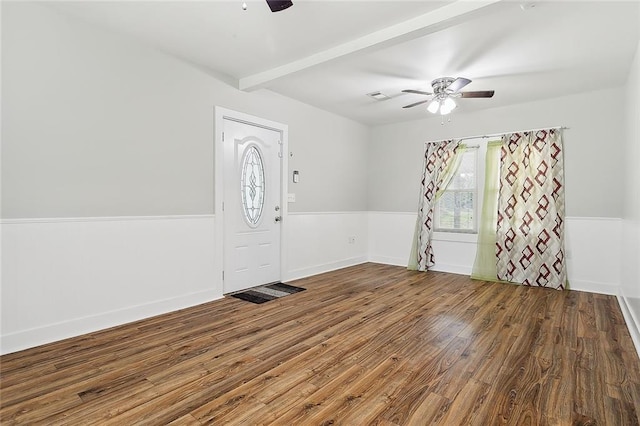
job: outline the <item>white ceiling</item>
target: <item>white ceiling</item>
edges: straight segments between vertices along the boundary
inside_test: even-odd
[[[247,11],[242,10],[242,0],[206,1],[183,1],[96,1],[48,2],[52,7],[85,20],[140,39],[145,43],[196,65],[244,90],[265,88],[367,124],[378,124],[418,119],[426,115],[426,104],[407,110],[401,106],[423,99],[418,95],[400,93],[403,88],[428,90],[432,79],[444,76],[461,76],[474,80],[464,90],[496,90],[492,99],[460,99],[458,111],[470,111],[622,85],[626,79],[640,35],[640,5],[639,1],[553,1],[519,2],[507,0],[463,1],[365,1],[293,0],[294,7],[272,14],[263,0],[247,1]],[[379,90],[392,98],[381,103],[364,95]]]

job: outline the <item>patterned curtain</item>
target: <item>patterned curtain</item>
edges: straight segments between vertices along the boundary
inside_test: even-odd
[[[421,196],[418,214],[418,222],[416,232],[417,237],[414,245],[416,249],[415,262],[410,259],[409,269],[415,269],[423,272],[435,265],[432,244],[434,206],[439,196],[446,188],[456,169],[457,154],[460,147],[460,141],[449,140],[428,144],[425,155],[424,170],[421,187]]]
[[[560,131],[555,129],[531,132],[507,134],[503,136],[503,144],[501,152],[500,177],[496,247],[498,279],[527,285],[564,289],[567,281],[564,248],[564,180],[562,142]]]

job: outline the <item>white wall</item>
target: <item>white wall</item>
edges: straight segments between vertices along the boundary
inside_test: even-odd
[[[637,349],[640,354],[640,166],[640,102],[638,98],[640,91],[640,41],[638,46],[625,90],[626,94],[626,131],[624,149],[625,156],[624,169],[622,232],[622,280],[620,301]]]
[[[300,170],[300,184],[291,185],[297,196],[291,211],[361,211],[366,209],[366,193],[360,189],[366,184],[366,148],[370,134],[366,126],[265,90],[244,93],[179,60],[156,51],[128,38],[63,15],[42,3],[4,2],[2,20],[2,142],[2,218],[85,217],[214,214],[214,106],[218,105],[289,125],[290,170]]]
[[[620,281],[621,220],[616,218],[583,218],[567,217],[565,246],[567,255],[567,269],[570,289],[616,295],[618,292]],[[385,212],[369,212],[369,261],[405,266],[408,262],[417,215],[413,213]],[[442,233],[435,232],[433,242],[436,263],[432,270],[470,275],[476,255],[477,235]],[[592,248],[598,246],[606,256]]]
[[[287,274],[286,279],[290,280],[304,277],[365,262],[368,260],[368,212],[311,212],[289,214],[287,221]]]
[[[2,304],[1,321],[2,327],[1,352],[6,353],[194,305],[221,297],[223,288],[214,267],[214,218],[210,215],[197,216],[43,219],[39,220],[9,220],[2,223]]]
[[[189,216],[27,219],[4,220],[2,224],[2,296],[0,353],[7,353],[160,314],[221,298],[223,293],[219,255],[215,250],[215,219],[213,215]],[[283,224],[288,242],[283,277],[285,281],[365,262],[367,258],[367,212],[316,212],[290,214]]]
[[[451,122],[441,126],[439,117],[429,115],[427,119],[374,127],[372,131],[372,143],[369,153],[368,210],[406,212],[417,210],[418,195],[424,151],[424,142],[459,137],[493,134],[552,126],[568,126],[563,135],[564,147],[566,195],[566,211],[568,216],[581,217],[622,217],[622,186],[609,184],[622,181],[623,176],[621,167],[624,136],[623,120],[625,113],[624,105],[620,101],[624,96],[623,88],[615,88],[469,113],[458,111],[451,116]],[[597,104],[605,104],[608,108],[593,108]]]
[[[213,252],[217,237],[214,230],[214,106],[221,106],[289,125],[290,170],[300,170],[300,184],[289,183],[289,191],[296,193],[296,202],[288,205],[290,212],[312,212],[308,229],[296,229],[296,217],[286,228],[294,250],[304,244],[316,247],[315,256],[297,251],[283,254],[288,259],[284,277],[293,277],[366,260],[366,236],[357,220],[335,227],[336,219],[330,212],[358,214],[366,208],[366,151],[370,136],[369,127],[265,90],[243,93],[195,67],[122,36],[63,15],[42,3],[2,2],[2,247],[1,352],[9,352],[222,297],[220,254]],[[349,235],[358,235],[356,244],[347,244]]]

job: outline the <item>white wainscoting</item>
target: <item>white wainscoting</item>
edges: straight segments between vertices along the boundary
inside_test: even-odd
[[[7,353],[160,314],[214,300],[222,296],[222,288],[214,257],[214,216],[201,216],[5,220],[2,223],[2,304],[1,353]]]
[[[640,299],[636,298],[631,298],[619,295],[618,296],[618,301],[633,342],[639,357],[640,357],[640,319],[637,315],[637,312],[640,312]]]
[[[403,266],[407,266],[410,254],[417,217],[416,213],[374,212],[369,212],[369,260],[373,262]],[[435,233],[433,241],[436,263],[432,270],[470,275],[472,265],[475,258],[476,244],[476,235],[470,235]]]
[[[565,229],[567,264],[570,289],[606,294],[619,295],[621,280],[622,220],[617,218],[593,218],[567,217]]]
[[[222,298],[220,255],[215,249],[215,219],[213,215],[198,216],[4,220],[2,224],[2,313],[0,353],[8,353]],[[405,266],[408,260],[416,218],[415,213],[377,212],[330,212],[326,213],[289,213],[286,218],[283,280],[292,280],[370,261]],[[569,274],[572,289],[617,295],[620,281],[621,221],[617,219],[567,218],[567,247]],[[475,238],[469,235],[435,234],[436,270],[469,275],[475,256]]]
[[[220,257],[215,248],[215,217],[211,215],[197,216],[28,219],[6,220],[2,221],[2,313],[0,353],[8,353],[222,298]],[[290,280],[367,262],[367,212],[337,212],[333,213],[291,213],[287,217],[283,280]]]
[[[619,298],[621,307],[628,324],[634,324],[629,326],[629,330],[634,340],[635,345],[640,357],[640,222],[630,219],[626,219],[622,221],[622,258],[623,266],[621,276],[621,290]]]
[[[399,266],[407,266],[410,254],[417,216],[415,213],[383,212],[369,212],[368,223],[368,247],[369,261],[377,263],[387,264]]]
[[[287,217],[286,236],[287,240],[285,258],[286,268],[284,280],[292,280],[366,262],[368,245],[368,212],[295,213],[290,212]],[[354,238],[353,243],[348,242],[350,237]]]
[[[571,289],[608,294],[617,295],[620,284],[621,259],[621,220],[616,218],[588,218],[566,217],[566,242],[568,275]],[[369,212],[369,261],[405,266],[408,262],[416,218],[416,213]],[[435,233],[433,243],[436,261],[434,270],[468,275],[471,271],[476,251],[475,236],[455,234]]]

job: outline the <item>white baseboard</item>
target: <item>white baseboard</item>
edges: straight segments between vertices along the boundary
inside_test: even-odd
[[[219,251],[215,250],[215,217],[211,215],[191,216],[15,219],[2,221],[3,256],[2,261],[2,324],[0,342],[0,353],[8,353],[115,326],[222,298],[222,284],[219,271]],[[287,280],[304,277],[367,262],[367,212],[332,212],[327,213],[292,214],[289,218],[286,265],[282,275]]]
[[[621,231],[622,221],[616,218],[567,217],[565,246],[567,257],[567,265],[570,287],[574,290],[616,295],[620,285]],[[369,212],[369,224],[368,233],[369,245],[368,254],[371,261],[395,265],[406,265],[408,258],[415,228],[416,214],[401,212]],[[436,233],[433,240],[434,253],[436,265],[433,270],[467,275],[471,273],[476,251],[472,236],[456,234]],[[607,256],[599,256],[601,252],[607,253]]]
[[[629,308],[625,297],[618,295],[617,298],[628,329],[637,352],[640,358],[640,323],[639,319],[634,317],[633,312]]]
[[[297,269],[289,271],[286,277],[286,281],[290,281],[324,273],[364,263],[368,261],[366,256],[360,256],[335,262],[327,263],[310,267]]]
[[[408,259],[403,259],[399,257],[392,257],[381,255],[373,255],[369,257],[369,262],[383,264],[397,266],[404,266],[404,267],[408,266]]]
[[[216,300],[221,298],[215,291],[211,290],[181,296],[103,313],[47,325],[2,336],[0,354],[6,354],[92,332],[124,324]]]
[[[569,279],[569,290],[580,291],[603,294],[612,295],[617,295],[619,290],[619,285],[614,283],[607,283],[591,281],[581,280],[575,280]]]
[[[316,213],[300,213],[290,214],[287,219],[287,242],[286,265],[283,279],[288,280],[296,279],[334,270],[362,263],[367,261],[367,220],[368,216],[366,212],[332,212]]]
[[[437,263],[429,270],[433,271],[450,273],[470,276],[472,271],[470,267],[462,265],[445,264]]]
[[[3,241],[2,272],[2,330],[0,353],[7,353],[221,298],[222,289],[215,246],[215,217],[210,215],[195,216],[41,219],[2,220]],[[415,226],[415,213],[373,212],[322,212],[318,213],[295,213],[288,216],[286,261],[282,280],[293,280],[367,262],[372,262],[406,267]],[[575,290],[617,295],[619,289],[620,219],[568,218],[568,263],[570,287]],[[432,270],[467,275],[471,274],[476,245],[440,237],[434,240],[436,264]],[[594,260],[593,245],[612,255]]]
[[[202,215],[181,217],[145,217],[34,219],[2,221],[2,294],[1,305],[2,319],[0,353],[7,353],[114,326],[212,300],[222,296],[222,283],[216,271],[214,217]]]

